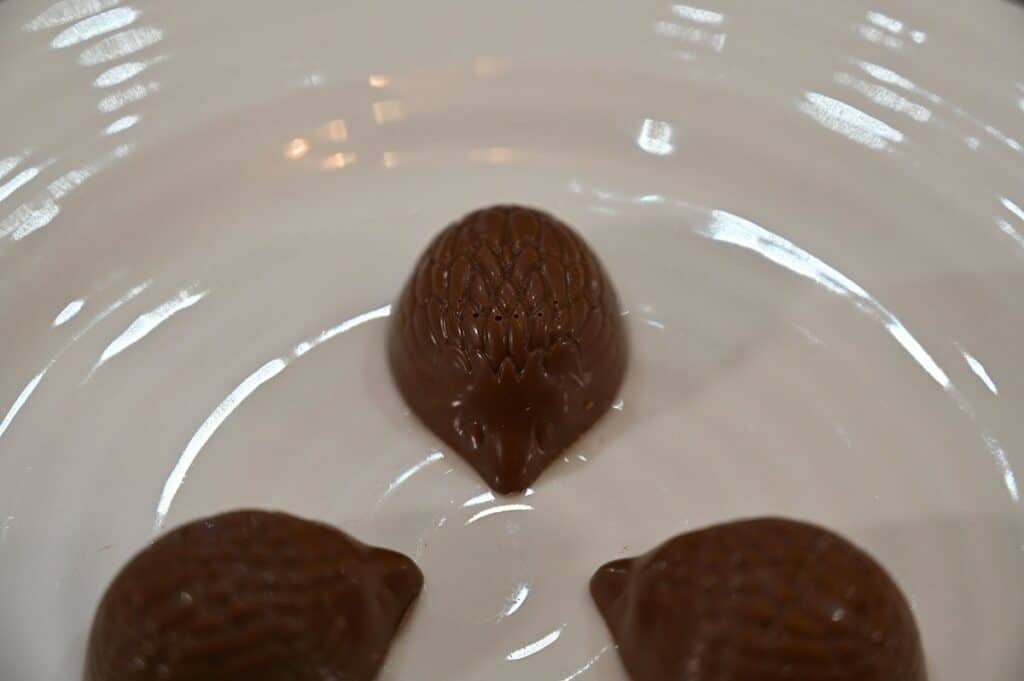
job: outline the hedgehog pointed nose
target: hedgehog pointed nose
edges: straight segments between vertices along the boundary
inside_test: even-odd
[[[534,479],[536,444],[528,429],[507,427],[499,429],[488,438],[488,456],[494,463],[489,482],[494,490],[503,494],[510,494],[524,491]]]

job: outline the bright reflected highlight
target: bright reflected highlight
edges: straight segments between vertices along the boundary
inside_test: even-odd
[[[84,49],[77,60],[83,66],[91,66],[115,60],[142,50],[162,40],[164,36],[163,31],[155,27],[150,26],[126,30],[108,37]]]
[[[381,501],[392,493],[417,473],[431,464],[444,459],[444,454],[439,451],[434,451],[418,462],[401,473],[389,484],[387,489],[381,497]]]
[[[208,291],[192,294],[187,291],[182,291],[175,298],[140,316],[121,334],[111,342],[103,352],[93,369],[93,372],[105,363],[131,346],[136,344],[177,313],[195,305],[207,295]]]
[[[532,656],[544,650],[556,642],[560,637],[565,627],[565,624],[540,639],[521,648],[511,652],[505,658],[510,661],[518,661]]]
[[[902,132],[846,103],[819,93],[806,92],[804,101],[798,105],[800,110],[814,119],[823,126],[857,143],[874,150],[889,150],[893,144],[903,142],[904,136]]]
[[[479,512],[466,521],[465,525],[467,526],[485,518],[491,516],[510,512],[525,511],[530,511],[535,509],[532,505],[524,504],[507,504],[486,509]]]
[[[60,206],[48,198],[41,201],[22,205],[0,223],[0,238],[10,237],[14,241],[22,239],[49,224],[60,212]]]
[[[717,25],[723,23],[725,19],[725,15],[721,13],[709,10],[681,4],[673,4],[672,10],[678,17],[698,23]]]
[[[989,450],[993,456],[1002,473],[1004,483],[1011,497],[1015,502],[1019,502],[1019,491],[1012,468],[1011,467],[1007,455],[999,442],[993,435],[986,433],[983,438]]]
[[[283,359],[277,358],[263,365],[241,383],[219,404],[194,434],[185,448],[164,484],[157,506],[155,528],[161,527],[173,501],[200,451],[231,413],[260,386],[276,376],[285,368],[286,363]]]
[[[527,584],[522,583],[508,600],[505,605],[499,617],[499,620],[512,615],[522,607],[529,595],[530,589]]]
[[[199,427],[186,446],[165,482],[156,509],[155,529],[160,530],[173,501],[185,480],[189,471],[202,449],[227,418],[258,388],[281,373],[292,359],[279,357],[268,362],[251,374],[230,393],[221,402]],[[356,316],[322,332],[316,338],[299,343],[295,348],[293,358],[297,358],[324,342],[371,320],[388,316],[391,305],[386,305]]]
[[[131,79],[144,71],[149,65],[143,62],[127,62],[110,68],[99,75],[94,82],[95,86],[101,88],[110,87]]]
[[[45,374],[49,370],[49,365],[36,375],[23,389],[10,408],[2,421],[0,421],[0,437],[2,437],[26,402],[37,387]]]
[[[605,646],[595,655],[576,671],[560,681],[572,681],[585,673],[613,647],[609,644]]]
[[[988,373],[984,366],[980,361],[965,350],[960,350],[971,371],[979,378],[989,391],[995,395],[999,395],[999,391],[994,381]]]
[[[469,507],[491,502],[495,500],[495,496],[492,492],[488,491],[471,498],[462,504],[463,507]]]
[[[54,328],[62,325],[77,315],[81,310],[84,305],[84,299],[77,299],[67,304],[56,317],[51,324]]]
[[[755,252],[774,263],[815,282],[836,294],[857,300],[863,309],[882,322],[889,333],[912,358],[946,391],[953,387],[947,375],[899,320],[859,285],[834,268],[780,236],[750,221],[725,211],[714,210],[709,225],[701,233],[714,240],[735,245]]]
[[[53,5],[27,24],[24,29],[31,32],[52,28],[74,22],[117,5],[120,0],[63,0]]]
[[[113,122],[105,129],[104,134],[109,135],[117,134],[130,128],[137,124],[140,119],[139,115],[128,115],[130,116],[125,116]]]
[[[110,113],[115,111],[128,104],[139,101],[159,90],[159,84],[156,82],[151,82],[147,84],[136,84],[109,95],[101,99],[97,105],[97,107],[101,112]]]
[[[643,121],[637,140],[638,147],[648,153],[660,156],[671,154],[674,150],[672,139],[673,132],[671,126],[666,122],[648,118]]]
[[[103,34],[126,27],[135,21],[139,14],[135,9],[128,7],[119,7],[81,20],[56,36],[50,44],[55,50],[71,46],[86,41]]]

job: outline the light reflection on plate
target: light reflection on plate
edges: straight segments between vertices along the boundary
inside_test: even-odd
[[[321,0],[299,9],[233,0],[218,3],[97,0],[0,2],[0,91],[13,101],[0,133],[0,584],[18,584],[0,597],[0,677],[60,680],[77,676],[91,609],[115,569],[156,532],[202,514],[240,506],[281,508],[341,525],[364,539],[416,555],[428,586],[381,678],[624,680],[611,643],[585,593],[589,573],[607,559],[634,554],[679,531],[743,515],[780,512],[832,525],[878,554],[909,592],[923,629],[934,680],[969,678],[1017,681],[1024,621],[1024,537],[1019,500],[1024,382],[1016,369],[1024,320],[1024,83],[1013,67],[1024,62],[1024,48],[1008,28],[1024,22],[1019,6],[996,1],[944,12],[900,0],[814,6],[796,2],[606,3],[597,11],[547,3],[485,4],[458,19],[419,4],[344,6]],[[636,353],[626,389],[610,415],[523,496],[497,497],[414,420],[391,386],[382,350],[392,298],[432,231],[481,203],[528,202],[556,212],[586,233],[619,283]]]

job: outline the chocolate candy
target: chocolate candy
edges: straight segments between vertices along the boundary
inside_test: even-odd
[[[591,582],[591,593],[618,644],[622,661],[634,681],[925,681],[926,671],[918,632],[909,605],[889,575],[867,554],[830,531],[799,522],[770,518],[735,522],[677,536],[642,557],[611,562],[598,570]]]
[[[411,560],[397,552],[366,546],[330,527],[280,513],[239,511],[192,522],[165,535],[131,560],[109,587],[94,618],[85,667],[84,681],[322,681],[326,679],[369,680],[375,677],[403,616],[422,589],[423,576]]]
[[[534,482],[546,466],[600,418],[612,404],[623,379],[627,356],[627,344],[615,292],[593,252],[572,229],[548,214],[522,207],[500,206],[474,212],[446,228],[425,250],[396,305],[389,344],[390,362],[397,385],[413,412],[436,434],[465,458],[497,493],[521,492]]]

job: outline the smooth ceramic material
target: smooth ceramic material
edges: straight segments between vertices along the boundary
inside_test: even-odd
[[[2,0],[0,21],[0,678],[16,681],[77,679],[92,610],[116,570],[159,531],[196,517],[238,507],[279,509],[336,524],[361,539],[415,556],[428,586],[394,647],[381,679],[624,681],[624,672],[586,589],[591,572],[609,559],[640,553],[677,532],[749,515],[783,514],[830,526],[872,552],[903,585],[919,618],[933,681],[1018,681],[1024,669],[1024,519],[1019,499],[1024,459],[1024,376],[1018,366],[1024,319],[1024,7],[1010,2],[706,0],[698,7],[667,2],[337,2]],[[560,216],[588,237],[619,287],[634,357],[618,407],[524,496],[494,499],[476,475],[411,416],[389,379],[384,348],[389,309],[417,254],[436,230],[472,208],[502,200],[534,204]]]

